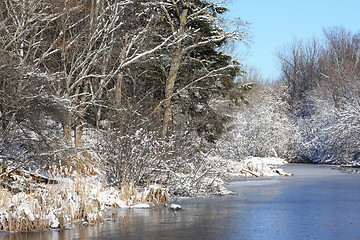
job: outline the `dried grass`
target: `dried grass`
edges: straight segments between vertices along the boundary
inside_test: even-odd
[[[159,187],[161,188],[155,188],[153,187],[148,190],[150,191],[144,191],[142,194],[141,198],[141,202],[145,203],[146,202],[152,202],[156,204],[156,205],[165,204],[169,201],[168,192],[169,191],[165,188]]]
[[[88,151],[83,151],[81,152],[69,150],[65,156],[61,156],[61,161],[56,158],[53,161],[59,163],[54,165],[48,166],[45,165],[43,168],[48,171],[50,176],[55,177],[66,177],[73,176],[79,174],[82,176],[92,176],[101,174],[105,170],[100,166],[102,166],[101,161],[93,157]]]
[[[121,207],[123,203],[129,206],[140,202],[144,203],[148,202],[152,202],[158,205],[168,203],[168,189],[157,186],[150,186],[139,193],[135,186],[134,181],[121,183],[121,189],[110,188],[106,188],[105,183],[97,180],[93,177],[79,177],[72,181],[68,180],[58,184],[44,184],[30,192],[23,192],[15,193],[10,191],[6,188],[0,188],[0,231],[6,231],[10,232],[19,231],[27,231],[40,230],[52,228],[65,228],[72,222],[78,220],[89,223],[94,223],[104,219],[106,207]]]
[[[22,192],[15,194],[11,193],[8,189],[1,189],[0,194],[0,231],[26,231],[39,230],[51,228],[64,228],[73,221],[80,219],[89,223],[93,223],[102,220],[103,218],[99,202],[94,198],[92,198],[91,191],[93,184],[81,183],[47,185],[43,188],[27,194]]]

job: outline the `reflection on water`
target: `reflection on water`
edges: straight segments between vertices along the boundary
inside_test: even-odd
[[[295,173],[295,177],[287,178],[276,178],[245,180],[240,180],[230,184],[229,188],[238,194],[233,196],[193,199],[183,199],[180,203],[183,207],[183,211],[174,212],[164,208],[150,210],[140,209],[125,209],[119,210],[118,220],[106,222],[92,226],[75,226],[72,230],[49,231],[37,233],[2,234],[3,239],[15,240],[24,239],[142,239],[260,239],[360,239],[360,189],[360,174],[344,174],[327,166],[313,165],[288,165],[284,167],[286,171]]]

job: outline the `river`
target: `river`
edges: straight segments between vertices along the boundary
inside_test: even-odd
[[[183,207],[183,211],[172,211],[165,208],[153,209],[120,209],[117,221],[108,221],[92,226],[81,225],[69,230],[55,230],[33,233],[0,234],[0,238],[9,240],[32,239],[30,240],[56,239],[128,239],[158,240],[183,239],[189,240],[214,239],[229,240],[236,239],[273,240],[336,239],[360,239],[360,174],[354,174],[344,173],[331,166],[303,164],[291,164],[283,166],[285,171],[295,173],[293,177],[278,177],[255,179],[241,179],[231,182],[227,187],[237,194],[231,196],[189,199],[181,199],[178,203]]]

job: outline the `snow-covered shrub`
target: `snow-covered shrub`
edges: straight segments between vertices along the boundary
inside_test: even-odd
[[[324,93],[324,90],[316,90],[310,97],[314,103],[314,114],[298,121],[299,129],[304,141],[303,148],[301,152],[301,157],[315,162],[345,164],[360,164],[360,107],[359,103],[360,85],[358,81],[354,81],[344,86],[344,92],[335,99],[333,93],[328,92]]]
[[[158,136],[157,132],[147,130],[143,128],[137,130],[132,134],[120,135],[115,132],[109,135],[105,139],[99,146],[100,157],[106,161],[109,184],[120,186],[121,182],[135,181],[137,186],[146,186],[152,183],[159,183],[169,189],[170,195],[191,196],[221,193],[215,185],[215,177],[220,182],[218,169],[221,163],[210,158],[200,148],[201,140],[196,134],[186,133],[182,136],[177,135],[170,137],[165,140]]]
[[[233,160],[241,160],[248,156],[267,157],[273,156],[283,158],[292,159],[296,156],[300,142],[300,137],[294,124],[289,117],[286,88],[280,85],[276,85],[266,90],[258,89],[254,90],[248,97],[249,105],[243,105],[237,110],[233,114],[234,121],[229,126],[231,130],[222,137],[217,146],[219,154],[225,158]]]
[[[132,134],[122,134],[115,131],[106,136],[107,141],[100,146],[104,149],[104,155],[103,157],[106,161],[108,168],[110,183],[115,183],[119,184],[124,181],[134,180],[137,184],[148,180],[157,181],[156,177],[153,179],[148,179],[153,171],[160,170],[164,159],[171,154],[169,147],[172,143],[163,141],[157,137],[156,132],[151,131],[147,131],[144,129],[138,129]]]
[[[56,75],[33,72],[29,72],[25,73],[17,74],[14,81],[17,82],[17,89],[10,85],[3,89],[4,97],[0,103],[1,115],[0,126],[0,161],[4,167],[18,168],[23,167],[30,168],[42,166],[49,163],[55,152],[65,148],[63,137],[63,130],[65,125],[70,123],[71,119],[71,113],[70,102],[64,98],[58,96],[51,90],[56,81]]]
[[[3,167],[16,168],[24,167],[28,168],[35,165],[40,166],[49,160],[59,148],[62,148],[63,133],[62,132],[64,124],[70,121],[70,102],[59,96],[56,87],[60,80],[60,76],[54,72],[53,74],[41,72],[26,64],[14,52],[0,51],[0,147],[0,162]]]

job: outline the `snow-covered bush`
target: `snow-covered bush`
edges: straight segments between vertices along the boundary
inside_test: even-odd
[[[359,103],[360,85],[358,81],[354,81],[343,86],[345,91],[335,100],[333,93],[326,92],[320,90],[314,91],[311,97],[314,104],[313,114],[298,121],[299,128],[304,142],[301,157],[312,161],[325,163],[348,164],[360,165],[360,107]]]
[[[280,85],[276,85],[267,89],[254,89],[248,97],[249,104],[241,106],[233,115],[234,120],[230,126],[231,130],[223,136],[217,146],[219,154],[223,157],[233,160],[241,160],[248,156],[267,157],[273,156],[283,158],[292,159],[296,156],[300,142],[300,137],[294,124],[289,117],[286,88]]]
[[[49,163],[57,151],[66,148],[63,139],[63,130],[65,125],[71,122],[71,114],[70,101],[56,95],[53,88],[57,81],[57,74],[48,74],[30,71],[31,69],[26,73],[18,72],[4,80],[5,82],[11,79],[16,83],[16,88],[11,84],[3,84],[5,86],[1,92],[0,111],[0,162],[3,167],[16,168],[24,167],[29,168],[42,166]]]
[[[98,152],[100,156],[107,164],[108,179],[109,184],[120,186],[121,182],[134,181],[139,186],[145,186],[152,183],[159,183],[167,187],[172,195],[188,196],[193,196],[209,194],[219,194],[220,192],[214,180],[220,181],[218,169],[221,163],[209,158],[204,149],[200,149],[201,141],[197,134],[185,133],[183,137],[178,135],[170,137],[165,140],[158,136],[158,132],[150,131],[143,128],[137,130],[132,134],[121,135],[114,132],[106,136],[104,140],[99,146]]]
[[[107,162],[109,174],[109,180],[111,184],[116,183],[118,184],[124,181],[134,180],[137,184],[148,180],[157,181],[156,177],[153,179],[147,179],[150,177],[151,173],[161,169],[161,166],[166,158],[171,155],[170,148],[171,142],[167,142],[163,141],[157,137],[156,132],[148,131],[144,129],[139,129],[131,134],[121,134],[115,131],[106,136],[107,141],[100,146],[104,149],[104,158]]]

